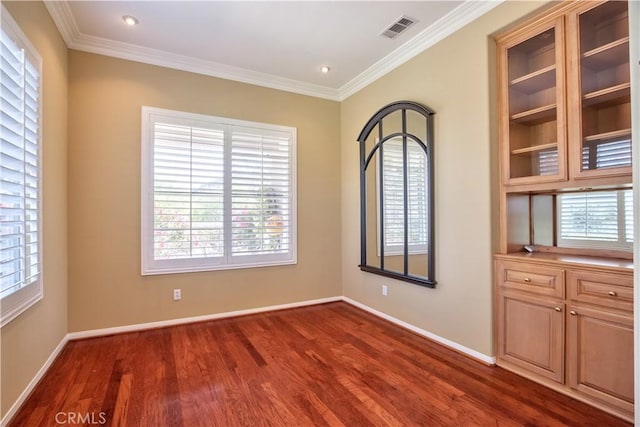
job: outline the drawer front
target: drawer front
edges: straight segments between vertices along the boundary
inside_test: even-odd
[[[630,311],[633,311],[633,276],[625,274],[605,273],[576,270],[569,270],[567,273],[568,289],[568,298],[574,301],[588,303]]]
[[[534,264],[506,261],[497,261],[496,265],[497,271],[498,285],[505,289],[517,290],[539,295],[552,296],[558,298],[564,298],[564,270],[555,268],[544,267]]]

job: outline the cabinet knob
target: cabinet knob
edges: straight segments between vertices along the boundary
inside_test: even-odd
[[[525,277],[524,280],[524,282],[528,283],[532,281],[531,280],[529,277]]]
[[[609,291],[608,294],[609,295],[614,297],[617,296],[617,293],[613,291]]]
[[[570,313],[570,315],[575,316],[577,315],[577,312],[573,310],[571,310]]]
[[[562,308],[560,307],[555,307],[555,311],[560,312],[562,311]]]

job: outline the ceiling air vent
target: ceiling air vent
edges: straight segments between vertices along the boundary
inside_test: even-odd
[[[381,33],[380,35],[391,39],[395,38],[411,26],[417,22],[417,20],[403,15]]]

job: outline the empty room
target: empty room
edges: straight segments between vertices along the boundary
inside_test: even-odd
[[[633,0],[556,1],[478,0],[406,1],[1,1],[0,138],[0,426],[486,426],[629,426],[640,422],[640,320],[638,267],[640,147],[640,2]]]

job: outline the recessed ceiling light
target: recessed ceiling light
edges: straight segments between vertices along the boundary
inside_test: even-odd
[[[134,26],[138,24],[139,22],[139,20],[132,16],[126,15],[122,17],[122,18],[125,23],[130,26]]]
[[[330,71],[330,67],[326,66],[322,66],[324,67],[321,67],[321,72],[325,74],[329,72]]]

